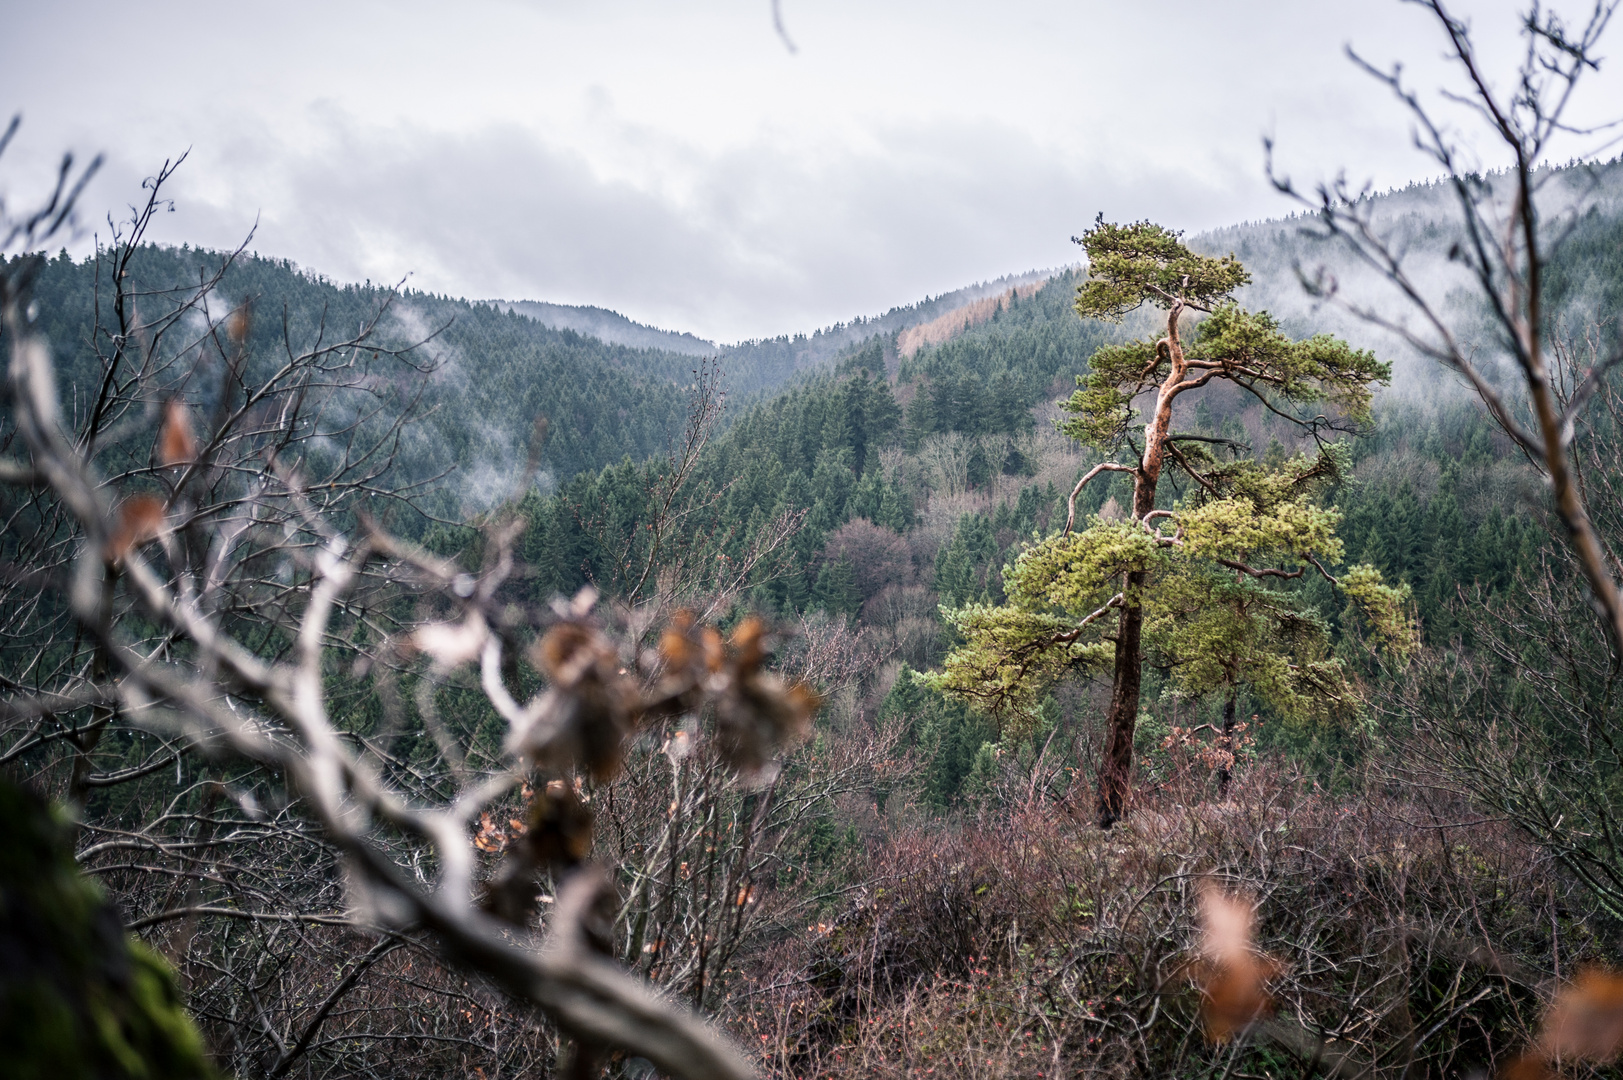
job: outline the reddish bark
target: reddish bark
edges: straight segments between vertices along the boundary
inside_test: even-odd
[[[1143,614],[1140,598],[1148,573],[1141,571],[1128,574],[1115,645],[1114,671],[1111,700],[1106,717],[1105,745],[1098,776],[1096,819],[1101,828],[1108,829],[1124,815],[1130,789],[1134,739],[1141,689],[1143,656],[1141,650]],[[1145,430],[1145,451],[1134,477],[1133,519],[1141,520],[1153,509],[1171,428],[1173,399],[1182,391],[1187,366],[1178,331],[1178,322],[1185,305],[1179,301],[1168,311],[1167,334],[1163,340],[1170,363],[1169,370],[1158,391],[1156,408]]]

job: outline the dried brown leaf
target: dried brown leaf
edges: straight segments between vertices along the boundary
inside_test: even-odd
[[[1255,908],[1248,900],[1224,894],[1210,884],[1203,889],[1200,898],[1202,936],[1200,961],[1190,969],[1202,993],[1202,1011],[1208,1039],[1221,1044],[1271,1010],[1272,1002],[1264,984],[1281,972],[1278,963],[1255,949],[1253,938]]]
[[[1536,1053],[1529,1052],[1520,1055],[1498,1073],[1499,1080],[1544,1080],[1555,1075],[1546,1062]]]
[[[167,467],[189,464],[197,459],[198,446],[191,430],[189,412],[179,399],[172,399],[164,405],[164,418],[160,430],[157,450],[160,463]]]
[[[717,701],[716,739],[718,752],[728,765],[748,778],[763,777],[780,753],[803,738],[809,729],[811,719],[821,704],[821,697],[805,683],[788,684],[776,675],[751,673],[746,676],[736,676]]]
[[[479,850],[489,853],[501,851],[507,842],[500,827],[495,821],[490,812],[481,812],[479,825],[473,840],[474,846]]]
[[[116,526],[108,542],[106,556],[111,561],[122,560],[133,548],[157,538],[163,531],[166,513],[164,500],[149,494],[137,494],[125,500],[118,509]]]
[[[1559,992],[1544,1019],[1538,1046],[1547,1057],[1604,1064],[1613,1061],[1623,1049],[1623,975],[1597,968],[1588,968],[1579,972],[1570,984]]]
[[[683,609],[674,613],[670,623],[660,636],[659,657],[667,669],[685,670],[698,666],[703,658],[703,642],[695,633],[696,628],[695,617],[691,611]]]
[[[621,665],[619,655],[601,632],[583,621],[570,620],[553,626],[532,648],[532,659],[553,685],[544,715],[524,731],[514,731],[513,749],[536,765],[562,771],[577,765],[585,767],[595,780],[606,781],[617,773],[625,752],[625,742],[642,715],[643,703],[637,685]]]
[[[251,324],[251,308],[249,304],[245,303],[231,312],[226,321],[226,331],[231,341],[239,346],[243,344],[248,335]]]
[[[544,869],[559,877],[586,862],[593,844],[593,821],[591,813],[573,786],[561,780],[552,780],[531,799],[524,821],[511,821],[515,833],[506,846],[505,857],[485,897],[484,906],[498,917],[516,924],[524,923],[535,910],[539,895],[539,875]]]

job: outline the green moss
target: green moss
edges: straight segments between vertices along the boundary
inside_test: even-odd
[[[81,874],[72,856],[66,827],[37,796],[0,778],[0,892],[0,1047],[4,1048],[6,1075],[16,1080],[188,1080],[214,1077],[199,1036],[183,1009],[171,973],[164,961],[141,943],[128,938],[97,886]]]

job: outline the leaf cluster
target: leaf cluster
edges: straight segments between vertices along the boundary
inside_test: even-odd
[[[1328,406],[1348,420],[1368,422],[1374,387],[1390,381],[1391,365],[1330,335],[1322,333],[1300,341],[1291,339],[1268,312],[1249,312],[1232,302],[1222,304],[1198,324],[1186,355],[1189,370],[1183,381],[1168,389],[1181,393],[1220,379],[1235,383],[1262,401],[1271,410],[1300,424],[1304,419],[1283,411],[1289,406]],[[1171,372],[1171,353],[1165,342],[1141,339],[1102,347],[1091,358],[1088,372],[1077,376],[1077,389],[1063,406],[1073,417],[1061,423],[1061,430],[1088,445],[1107,452],[1120,445],[1138,417],[1131,403],[1140,395],[1163,384]]]
[[[1251,277],[1233,255],[1217,258],[1195,254],[1182,242],[1180,233],[1146,221],[1123,224],[1105,222],[1101,213],[1094,226],[1075,240],[1088,252],[1089,279],[1077,289],[1076,311],[1084,318],[1118,320],[1147,302],[1167,310],[1178,304],[1204,309],[1215,305],[1249,282]]]
[[[1336,532],[1342,516],[1334,507],[1323,505],[1320,495],[1326,484],[1340,474],[1339,455],[1332,450],[1311,458],[1299,454],[1276,469],[1266,469],[1248,458],[1220,466],[1205,474],[1211,486],[1197,489],[1175,512],[1174,518],[1185,556],[1213,559],[1248,560],[1260,556],[1304,560],[1310,557],[1333,563],[1342,561],[1344,547]]]
[[[1194,697],[1231,692],[1240,684],[1281,715],[1297,719],[1350,707],[1357,700],[1342,664],[1330,654],[1329,623],[1297,595],[1242,576],[1185,564],[1157,584],[1157,609],[1145,626],[1145,636],[1180,695]]]
[[[1000,718],[1024,716],[1052,683],[1074,669],[1104,666],[1112,654],[1113,606],[1138,605],[1145,609],[1145,641],[1155,665],[1166,670],[1178,692],[1194,696],[1233,691],[1242,685],[1280,714],[1294,718],[1344,711],[1358,701],[1342,664],[1332,653],[1330,625],[1302,591],[1288,584],[1313,568],[1339,584],[1354,608],[1374,629],[1376,638],[1398,654],[1406,653],[1415,635],[1406,587],[1388,586],[1374,567],[1355,566],[1337,580],[1325,568],[1344,559],[1339,510],[1323,502],[1324,491],[1343,473],[1345,455],[1332,448],[1314,457],[1298,455],[1271,469],[1247,458],[1214,467],[1211,482],[1150,523],[1096,519],[1081,533],[1049,537],[1024,551],[1004,572],[1008,601],[1002,605],[973,605],[943,612],[964,640],[929,683],[936,689],[959,695]]]
[[[1278,321],[1267,312],[1249,312],[1232,302],[1217,307],[1198,327],[1189,352],[1190,365],[1234,381],[1259,396],[1267,395],[1290,403],[1328,403],[1354,419],[1367,420],[1374,386],[1387,383],[1391,376],[1391,364],[1378,360],[1370,350],[1356,349],[1334,336],[1322,333],[1297,342],[1281,331]]]
[[[1088,529],[1075,535],[1051,537],[1022,552],[1004,573],[1005,587],[1012,604],[1058,609],[1081,618],[1104,603],[1128,574],[1155,569],[1164,564],[1168,552],[1150,533],[1135,522],[1096,519]]]
[[[1075,630],[1075,621],[1058,612],[1037,610],[1017,604],[995,605],[977,603],[954,609],[943,608],[943,618],[967,643],[949,653],[940,671],[918,674],[919,682],[935,691],[955,695],[997,718],[1004,727],[1017,730],[1034,717],[1047,687],[1067,673],[1080,668],[1103,668],[1110,662],[1112,651],[1108,642],[1065,640]]]

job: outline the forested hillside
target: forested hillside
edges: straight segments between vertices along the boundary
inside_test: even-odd
[[[635,322],[615,312],[590,306],[566,305],[524,300],[514,302],[498,300],[494,304],[501,310],[511,310],[555,329],[566,329],[607,343],[639,348],[658,349],[695,356],[713,356],[717,350],[715,343],[700,339],[691,334],[666,331]]]
[[[1571,972],[1599,972],[1623,939],[1615,657],[1526,427],[1538,422],[1508,364],[1491,374],[1509,402],[1497,421],[1447,372],[1393,335],[1303,295],[1298,271],[1323,263],[1353,290],[1373,289],[1367,259],[1309,240],[1298,217],[1195,236],[1101,219],[1085,232],[1086,266],[1002,279],[815,332],[720,347],[592,309],[466,300],[331,281],[282,260],[135,244],[90,261],[16,258],[0,280],[12,388],[4,417],[0,765],[74,807],[78,862],[163,958],[221,1069],[241,1076],[643,1075],[932,1077],[1450,1075],[1518,1059]],[[1603,362],[1623,299],[1623,165],[1541,174],[1553,199],[1581,206],[1545,279],[1551,380],[1583,439],[1569,454],[1607,552],[1623,544],[1623,385]],[[1460,286],[1441,186],[1346,201],[1415,252],[1473,357],[1506,344],[1491,309]],[[622,1011],[658,1035],[631,1057]],[[685,1009],[713,1018],[744,1050],[714,1039]],[[544,324],[569,319],[623,344]]]
[[[1054,431],[1056,408],[1095,349],[1130,332],[1129,328],[1079,320],[1070,309],[1080,275],[1064,273],[1030,297],[1009,296],[992,318],[951,340],[901,360],[889,338],[846,353],[834,372],[813,378],[778,399],[746,409],[705,449],[686,492],[702,525],[692,532],[693,561],[743,558],[785,515],[802,514],[800,530],[757,571],[750,602],[786,617],[847,619],[895,665],[921,670],[937,665],[954,639],[937,607],[1003,599],[1002,570],[1035,536],[1048,535],[1064,523],[1069,488],[1098,458]],[[1352,470],[1328,497],[1341,511],[1348,563],[1369,563],[1411,590],[1424,639],[1441,646],[1470,631],[1456,613],[1467,597],[1500,595],[1538,561],[1548,534],[1526,516],[1537,499],[1534,476],[1478,408],[1452,394],[1380,398],[1373,423],[1350,445]],[[662,461],[578,476],[551,498],[532,494],[524,504],[526,561],[536,575],[536,595],[571,594],[589,581],[618,594],[629,566],[641,568]],[[886,673],[873,686],[895,688],[880,712],[937,717],[916,751],[926,756],[929,797],[940,807],[955,804],[979,754],[984,772],[998,741],[989,722]],[[1281,459],[1292,436],[1256,403],[1231,394],[1200,402],[1179,421],[1192,435],[1253,440]],[[1122,514],[1130,486],[1107,476],[1083,490],[1077,515]],[[1339,734],[1271,728],[1265,741],[1299,746],[1340,744]],[[1330,604],[1328,591],[1304,584],[1317,603]],[[1165,505],[1188,493],[1174,487]]]
[[[718,347],[691,337],[642,327],[610,312],[502,302],[472,302],[374,283],[338,284],[281,259],[145,245],[130,261],[138,305],[156,308],[227,267],[208,303],[169,333],[168,347],[178,355],[197,347],[207,327],[244,302],[252,307],[251,353],[267,372],[278,357],[353,332],[387,309],[374,337],[380,346],[413,349],[412,362],[431,372],[425,386],[413,388],[415,408],[423,417],[409,433],[396,477],[401,483],[450,476],[456,499],[440,491],[433,505],[452,516],[477,510],[508,494],[501,480],[525,456],[536,417],[558,418],[547,439],[544,486],[627,459],[640,462],[666,451],[681,430],[698,363],[707,357],[725,373],[725,391],[736,400],[756,401],[800,375],[823,369],[844,348],[926,321],[945,310],[1009,286],[1003,279],[815,332]],[[52,341],[58,343],[66,386],[89,387],[98,287],[104,297],[100,314],[104,337],[114,323],[106,280],[98,281],[94,259],[76,263],[64,253],[49,262],[36,287]]]
[[[427,376],[406,391],[421,419],[408,429],[395,483],[453,474],[458,498],[438,500],[449,514],[468,513],[508,494],[502,483],[515,459],[522,460],[537,416],[568,416],[547,441],[548,469],[561,479],[629,457],[642,459],[662,451],[682,422],[693,360],[685,354],[613,346],[481,304],[405,290],[397,294],[380,284],[337,284],[282,261],[244,254],[232,259],[208,300],[168,331],[165,347],[171,357],[192,353],[233,309],[249,304],[249,354],[262,377],[293,353],[353,335],[383,312],[374,338],[380,347],[414,348],[409,357]],[[43,324],[59,355],[63,384],[82,393],[93,385],[96,317],[103,338],[116,332],[106,266],[74,261],[63,254],[47,262],[37,288]],[[228,262],[225,253],[144,245],[130,260],[135,310],[158,311]]]
[[[1394,388],[1402,393],[1429,397],[1457,386],[1431,359],[1420,355],[1398,335],[1369,325],[1342,308],[1349,302],[1376,312],[1398,313],[1397,298],[1376,268],[1355,257],[1344,240],[1316,240],[1321,231],[1310,215],[1295,215],[1278,220],[1235,225],[1191,238],[1192,245],[1211,254],[1232,252],[1253,271],[1253,283],[1240,293],[1247,305],[1270,310],[1299,333],[1312,328],[1362,340],[1396,362]],[[1547,229],[1566,238],[1545,284],[1551,307],[1576,327],[1595,322],[1603,312],[1614,311],[1620,298],[1620,232],[1623,228],[1623,157],[1589,167],[1541,169],[1536,175],[1540,201],[1548,208]],[[1472,336],[1491,341],[1493,329],[1474,292],[1469,272],[1448,253],[1471,242],[1458,223],[1459,191],[1451,182],[1415,182],[1398,191],[1359,193],[1373,230],[1398,242],[1408,264],[1441,310]],[[1497,207],[1502,220],[1514,178],[1504,173],[1475,180]],[[1309,295],[1301,283],[1324,270],[1341,303],[1326,303]]]

